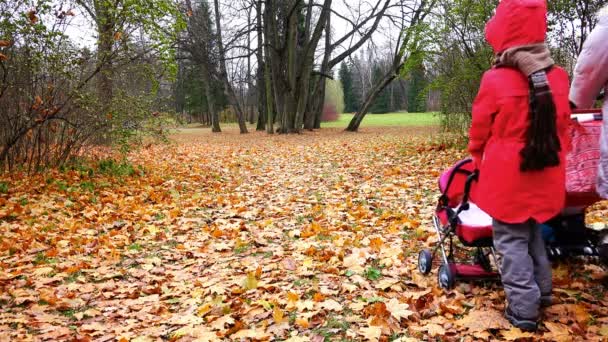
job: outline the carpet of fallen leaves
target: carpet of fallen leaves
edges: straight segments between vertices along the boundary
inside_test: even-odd
[[[92,170],[50,171],[36,176],[4,178],[5,192],[0,194],[0,340],[151,341],[278,340],[301,341],[345,340],[398,341],[433,340],[521,340],[542,339],[550,341],[599,340],[608,337],[608,311],[603,269],[583,259],[554,266],[556,304],[543,312],[544,323],[537,334],[524,333],[509,326],[503,317],[504,294],[498,283],[459,283],[455,290],[447,293],[437,288],[435,271],[427,278],[417,273],[417,251],[433,241],[431,218],[438,195],[436,185],[440,172],[464,156],[464,151],[434,143],[433,128],[370,129],[355,135],[332,130],[293,136],[269,136],[256,132],[243,137],[233,132],[214,134],[182,133],[169,146],[150,146],[129,157],[137,172],[124,176]],[[590,219],[601,220],[601,211]]]

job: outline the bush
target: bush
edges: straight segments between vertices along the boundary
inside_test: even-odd
[[[128,177],[136,175],[142,175],[144,171],[140,168],[136,170],[134,166],[130,163],[126,161],[119,162],[113,159],[100,160],[97,166],[99,171],[99,173],[111,176],[122,177]]]
[[[339,115],[337,109],[336,111],[336,107],[330,104],[325,104],[323,110],[321,120],[323,122],[337,121],[339,119]]]

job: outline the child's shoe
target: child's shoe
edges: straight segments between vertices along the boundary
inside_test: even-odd
[[[522,330],[523,331],[533,332],[537,330],[537,324],[536,319],[530,319],[524,318],[517,316],[511,311],[509,307],[505,311],[505,315],[507,319],[513,326]]]

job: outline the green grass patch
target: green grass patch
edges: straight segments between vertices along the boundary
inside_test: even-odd
[[[128,250],[133,251],[140,251],[144,248],[138,243],[132,243],[132,244],[128,246]]]
[[[381,270],[377,268],[373,267],[369,267],[365,272],[365,277],[373,281],[380,279],[382,276]]]
[[[412,113],[401,112],[397,113],[377,114],[367,114],[360,125],[363,127],[387,127],[394,126],[398,127],[417,126],[438,126],[440,123],[440,117],[435,113]],[[321,128],[346,128],[355,114],[341,114],[337,121],[322,123]]]
[[[7,182],[0,182],[0,193],[5,194],[7,194],[9,191],[9,186]]]
[[[141,169],[137,170],[132,164],[126,161],[116,161],[112,159],[107,159],[99,161],[98,166],[98,171],[102,174],[118,177],[129,177],[138,174],[143,175],[143,170]]]

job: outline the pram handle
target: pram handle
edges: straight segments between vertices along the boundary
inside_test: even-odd
[[[602,109],[598,109],[592,108],[594,109],[576,109],[572,110],[571,120],[581,123],[595,121],[602,121],[603,119]]]
[[[464,211],[466,211],[470,209],[469,201],[471,189],[473,182],[477,181],[479,174],[479,170],[474,170],[466,179],[464,192],[462,202],[455,214],[451,216],[450,223],[453,227],[458,219],[458,215]]]
[[[479,172],[478,170],[474,170],[472,174],[468,176],[466,182],[465,181],[465,186],[461,208],[463,210],[468,210],[469,208],[469,201],[472,184],[474,182],[478,180]]]

